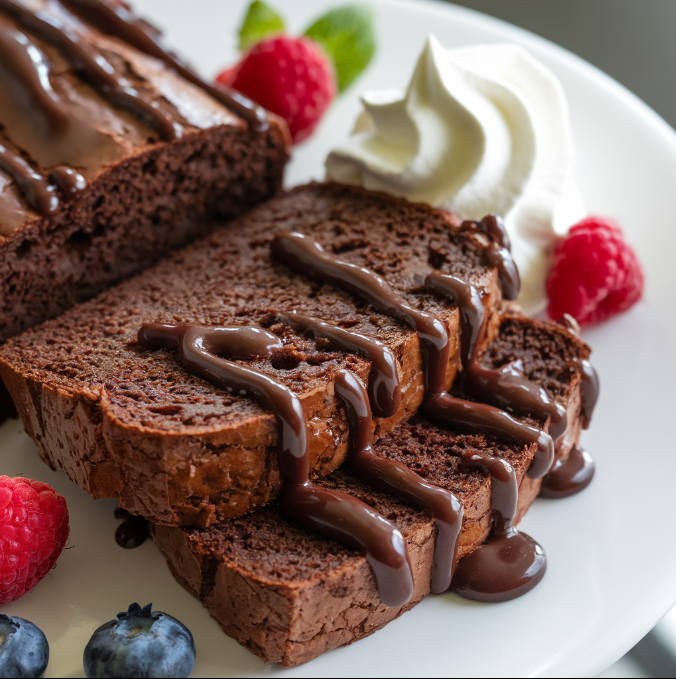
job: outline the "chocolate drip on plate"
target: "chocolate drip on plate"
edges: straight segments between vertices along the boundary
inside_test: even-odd
[[[595,474],[595,464],[593,459],[587,451],[576,445],[571,450],[569,456],[565,462],[557,462],[549,473],[544,477],[540,493],[541,497],[556,499],[570,496],[579,492],[588,486]]]
[[[273,412],[281,422],[281,438],[278,457],[280,470],[284,483],[281,500],[282,509],[289,517],[305,526],[362,552],[373,570],[381,600],[388,606],[403,606],[413,593],[413,578],[402,534],[395,526],[366,504],[348,495],[318,486],[309,480],[309,455],[306,423],[299,398],[288,388],[262,373],[221,357],[244,359],[268,355],[283,344],[275,335],[263,329],[250,327],[212,328],[195,325],[152,325],[144,325],[139,332],[138,343],[148,349],[177,349],[182,362],[192,372],[226,390],[253,395],[259,403]]]
[[[458,542],[462,524],[463,506],[451,492],[425,482],[421,477],[404,465],[376,455],[372,449],[372,417],[367,393],[358,378],[348,371],[341,371],[336,379],[335,389],[337,394],[345,403],[350,423],[351,441],[349,464],[357,477],[373,486],[431,511],[437,530],[431,586],[432,593],[441,593],[449,589],[456,563]]]
[[[392,351],[380,341],[300,314],[292,310],[291,313],[277,315],[281,321],[289,325],[295,330],[303,332],[310,332],[313,336],[327,339],[337,345],[341,350],[365,356],[370,360],[372,365],[369,377],[369,396],[372,410],[379,417],[390,417],[395,414],[401,404],[401,392],[396,367],[396,360]]]
[[[115,518],[123,521],[116,530],[115,535],[116,544],[126,549],[131,549],[139,546],[144,543],[149,536],[149,529],[147,520],[142,517],[133,515],[127,511],[118,507],[115,511]]]
[[[437,394],[445,391],[446,370],[450,353],[450,343],[444,323],[432,315],[413,308],[398,296],[382,277],[368,269],[346,261],[326,251],[312,238],[299,233],[289,233],[274,237],[272,244],[272,252],[277,259],[300,273],[305,273],[325,282],[354,293],[383,313],[403,322],[417,331],[424,351],[425,367],[425,389],[428,394]]]
[[[80,75],[86,81],[115,106],[128,111],[135,115],[157,130],[164,140],[173,140],[182,136],[182,127],[167,113],[161,110],[158,102],[152,101],[133,88],[130,82],[117,73],[105,57],[83,38],[57,18],[41,10],[33,12],[14,0],[0,0],[0,9],[16,20],[22,28],[57,48]]]
[[[546,556],[542,547],[529,536],[517,530],[513,525],[518,503],[518,488],[514,468],[507,461],[485,454],[469,454],[463,458],[470,465],[488,468],[492,482],[492,505],[494,520],[493,532],[489,540],[460,561],[456,570],[451,589],[465,598],[487,602],[500,602],[519,597],[529,591],[539,583],[546,571]]]
[[[225,86],[209,84],[161,44],[159,33],[149,27],[148,23],[136,17],[122,2],[108,2],[104,0],[59,0],[82,19],[104,33],[116,37],[137,49],[160,60],[190,82],[200,88],[246,121],[259,132],[268,128],[268,116],[264,109],[239,93]]]

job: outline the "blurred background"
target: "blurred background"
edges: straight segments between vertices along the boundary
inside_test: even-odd
[[[627,87],[661,115],[672,127],[676,127],[676,99],[673,86],[673,72],[676,61],[676,41],[673,36],[676,25],[676,2],[669,0],[569,0],[562,2],[535,0],[454,0],[455,4],[488,14],[533,32],[569,50],[598,67]]]

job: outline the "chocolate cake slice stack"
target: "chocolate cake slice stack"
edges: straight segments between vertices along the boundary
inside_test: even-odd
[[[405,537],[415,579],[414,594],[402,608],[387,607],[381,603],[368,564],[362,555],[287,520],[276,504],[207,528],[176,528],[153,525],[151,531],[177,580],[203,602],[224,630],[266,662],[292,668],[338,646],[353,642],[380,629],[429,594],[437,530],[429,513],[359,481],[343,468],[320,482],[358,497],[395,523]],[[464,510],[458,557],[466,556],[486,540],[493,524],[491,507],[492,485],[490,474],[463,464],[463,455],[486,452],[511,462],[520,485],[516,523],[521,519],[540,490],[542,479],[532,480],[527,473],[537,447],[509,444],[481,435],[469,434],[438,427],[419,415],[399,424],[375,444],[377,455],[403,463],[434,484],[452,491],[462,502]],[[580,412],[581,394],[577,360],[588,356],[588,349],[564,328],[507,315],[501,323],[499,335],[484,354],[484,364],[497,369],[509,361],[522,360],[527,377],[547,387],[573,413]],[[570,420],[569,433],[556,454],[563,461],[570,455],[581,424],[577,414]]]
[[[358,355],[337,350],[335,344],[307,336],[278,321],[279,313],[296,311],[383,342],[394,353],[402,394],[400,406],[390,418],[377,418],[378,429],[385,431],[417,411],[423,396],[422,358],[417,333],[336,286],[322,285],[274,260],[270,246],[274,233],[295,231],[311,234],[346,258],[379,271],[406,298],[443,318],[453,343],[447,366],[446,387],[450,386],[460,365],[458,309],[417,289],[433,269],[470,277],[483,292],[492,319],[501,301],[497,272],[484,261],[482,244],[475,238],[455,231],[453,218],[429,208],[334,185],[314,185],[295,190],[218,229],[213,235],[185,249],[145,273],[7,343],[0,351],[0,372],[44,461],[63,472],[94,497],[118,497],[123,508],[157,522],[184,525],[204,525],[243,513],[272,499],[281,488],[277,463],[278,425],[275,416],[248,398],[234,397],[185,371],[174,351],[147,352],[136,344],[137,331],[145,323],[199,323],[205,325],[257,325],[278,332],[285,348],[251,364],[293,389],[301,399],[310,430],[310,454],[315,474],[324,475],[344,462],[349,432],[343,408],[333,391],[336,372],[348,368],[366,381],[370,370],[370,361]]]
[[[526,320],[503,300],[515,296],[507,243],[496,219],[469,224],[431,208],[352,188],[317,184],[297,189],[268,202],[133,279],[0,347],[0,372],[44,461],[63,471],[94,497],[118,497],[123,507],[154,522],[152,532],[180,582],[201,598],[225,630],[266,661],[290,667],[373,632],[428,594],[444,549],[451,549],[459,576],[493,530],[493,540],[518,538],[515,526],[537,493],[555,452],[560,465],[573,454],[583,421],[594,404],[587,359],[590,350],[566,327]],[[412,583],[404,604],[382,604],[383,587],[368,556],[289,519],[289,473],[278,460],[290,427],[245,389],[222,389],[227,371],[237,375],[249,371],[299,404],[307,438],[308,488],[362,500],[405,542]],[[338,329],[391,357],[399,395],[381,408],[375,395],[383,377],[372,355],[336,338]],[[442,543],[440,514],[420,503],[422,483],[456,502],[457,536]],[[269,339],[266,352],[244,351],[213,342],[213,327],[254,330]],[[367,482],[356,463],[358,451],[393,475]],[[361,393],[361,412],[346,390],[346,375]],[[381,490],[395,477],[408,480],[394,493]],[[530,538],[539,567],[539,578],[544,574],[544,555]],[[166,344],[150,342],[142,326],[165,338]],[[310,328],[299,316],[324,324]]]

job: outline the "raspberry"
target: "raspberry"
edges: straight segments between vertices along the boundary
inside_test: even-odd
[[[29,479],[0,476],[0,604],[7,604],[17,599],[30,590],[51,570],[62,551],[69,535],[69,518],[65,499],[45,483]]]
[[[557,319],[568,313],[582,325],[599,322],[626,310],[641,298],[644,281],[642,269],[634,251],[624,240],[621,229],[609,219],[597,217],[588,217],[572,227],[566,237],[560,240],[555,249],[554,262],[546,281],[549,304],[548,312],[551,318]]]
[[[255,45],[236,66],[218,75],[217,81],[233,88],[286,120],[294,143],[300,142],[311,134],[336,94],[336,83],[333,67],[315,42],[305,37],[293,38],[281,35],[264,40]]]

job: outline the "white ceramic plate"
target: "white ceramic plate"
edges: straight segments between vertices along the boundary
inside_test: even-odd
[[[63,475],[50,472],[38,459],[34,446],[15,420],[0,428],[0,473],[22,474],[49,482],[67,497],[71,515],[71,548],[63,553],[54,572],[29,595],[0,611],[29,618],[45,631],[53,654],[46,676],[82,677],[82,650],[94,629],[134,601],[149,602],[181,619],[194,633],[198,650],[194,676],[254,676],[283,672],[285,677],[318,676],[595,676],[618,659],[655,624],[676,600],[676,544],[671,523],[676,461],[673,439],[676,327],[673,296],[676,289],[676,231],[672,225],[676,171],[676,135],[658,116],[614,81],[576,57],[535,36],[479,14],[440,3],[374,1],[380,45],[376,61],[351,90],[334,105],[312,141],[296,149],[287,177],[290,185],[322,176],[326,150],[347,135],[357,112],[360,90],[405,85],[428,32],[434,32],[446,47],[478,42],[517,41],[531,50],[560,77],[570,100],[578,156],[576,177],[591,212],[614,216],[624,227],[647,271],[645,300],[628,313],[586,333],[602,383],[602,395],[591,431],[584,433],[584,443],[597,459],[597,477],[584,494],[561,501],[536,501],[522,526],[544,546],[549,556],[548,574],[537,588],[519,600],[495,605],[476,604],[452,595],[432,597],[370,638],[331,652],[294,671],[268,667],[221,632],[204,608],[174,581],[152,542],[127,552],[114,543],[113,500],[92,501]],[[245,0],[160,0],[134,0],[136,8],[166,29],[168,40],[208,75],[235,59],[234,30],[244,12]],[[340,1],[276,0],[292,28],[299,31],[325,8]]]

